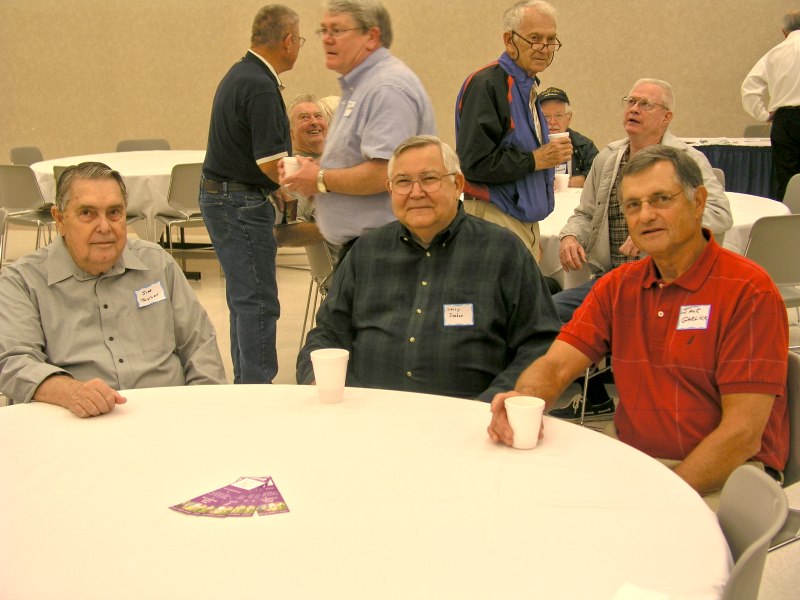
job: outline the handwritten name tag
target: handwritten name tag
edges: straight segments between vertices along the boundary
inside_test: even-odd
[[[159,281],[135,291],[136,302],[138,307],[141,308],[167,299],[166,293],[161,282]]]
[[[469,304],[453,304],[443,305],[444,326],[474,326],[474,313],[473,304]]]
[[[707,329],[708,327],[711,305],[687,305],[681,306],[677,326],[677,330],[692,330]]]

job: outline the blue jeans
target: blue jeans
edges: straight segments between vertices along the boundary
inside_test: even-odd
[[[570,321],[575,311],[582,303],[589,293],[592,287],[599,278],[593,278],[588,281],[576,287],[566,289],[553,295],[552,299],[557,311],[558,316],[562,323],[566,323]]]
[[[213,194],[201,190],[199,201],[201,212],[226,280],[226,296],[230,314],[230,339],[235,384],[271,383],[277,373],[276,326],[280,314],[275,263],[277,247],[272,230],[275,219],[274,208],[264,195],[255,191],[242,191]]]

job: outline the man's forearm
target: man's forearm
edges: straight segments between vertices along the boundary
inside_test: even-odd
[[[387,191],[387,174],[388,160],[373,159],[352,167],[336,169],[325,169],[324,176],[324,183],[328,190],[332,192],[354,195],[373,195]]]

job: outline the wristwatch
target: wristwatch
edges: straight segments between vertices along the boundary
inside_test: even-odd
[[[320,193],[328,193],[328,189],[325,184],[324,177],[325,169],[319,169],[317,177],[317,187]]]

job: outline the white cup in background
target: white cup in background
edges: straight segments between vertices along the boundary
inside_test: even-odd
[[[570,174],[560,174],[558,173],[554,175],[554,192],[564,192],[568,190],[569,186]]]
[[[334,348],[313,350],[310,354],[317,391],[321,402],[326,403],[340,403],[343,399],[349,354],[349,350]]]
[[[297,172],[300,168],[300,163],[296,157],[285,157],[281,160],[283,160],[284,172],[284,176],[288,176],[292,175]]]
[[[552,141],[570,137],[568,132],[561,132],[559,133],[553,133],[549,134],[549,139]]]
[[[514,396],[505,399],[505,406],[509,423],[513,431],[512,447],[519,449],[532,449],[537,447],[545,403],[543,399],[530,396]]]

